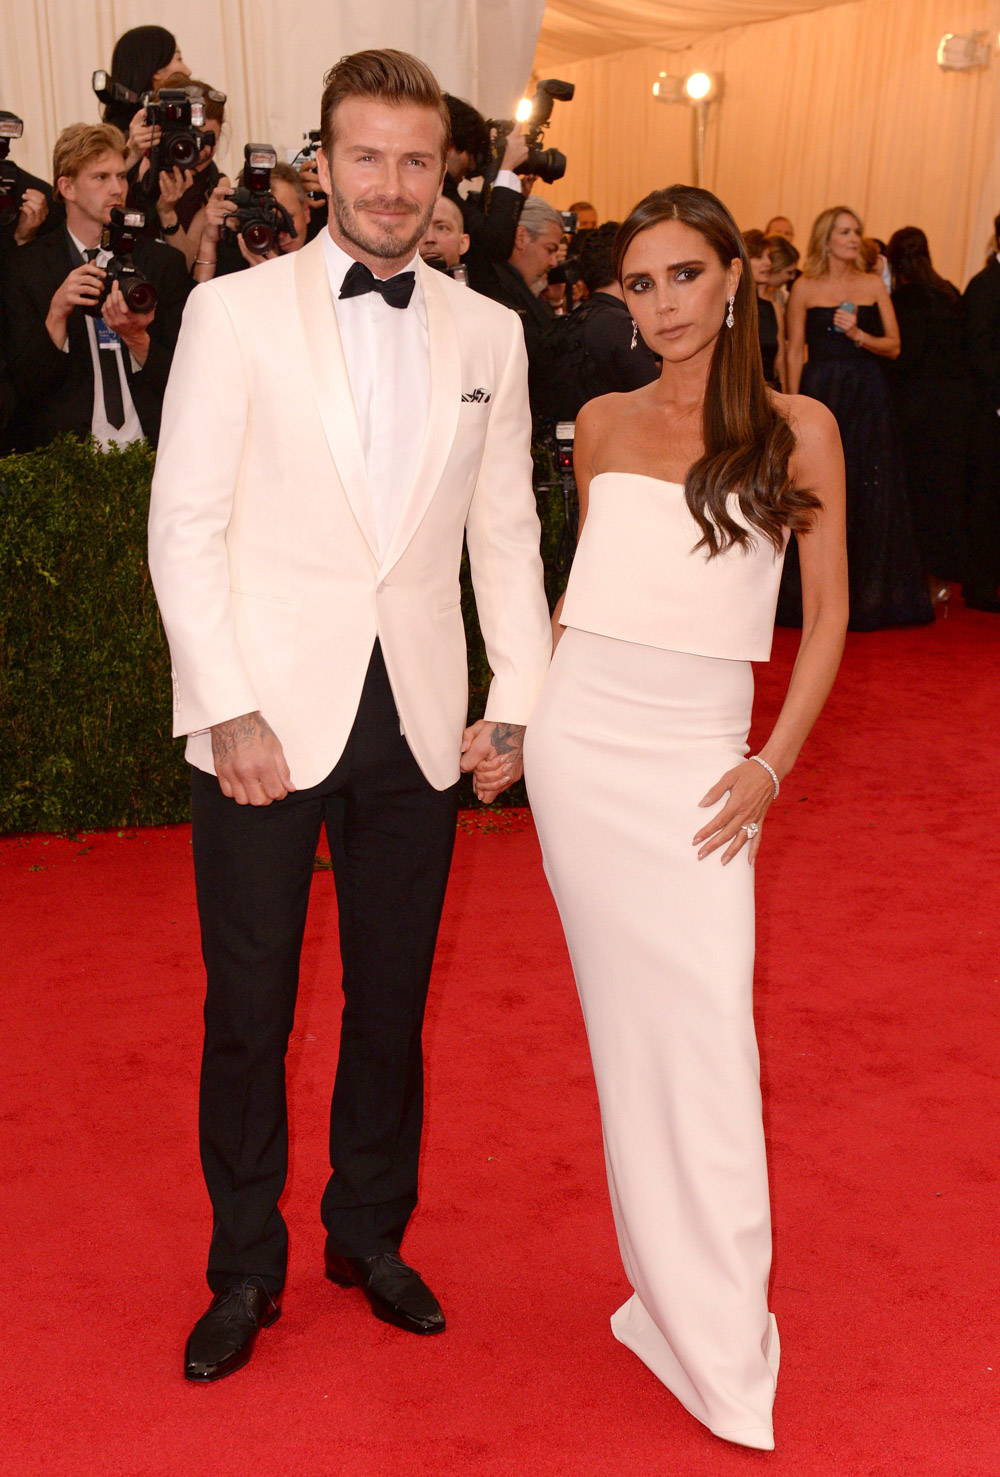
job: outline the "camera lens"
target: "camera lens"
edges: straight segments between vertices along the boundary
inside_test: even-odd
[[[270,251],[274,249],[275,239],[272,229],[265,222],[253,222],[246,227],[243,233],[245,244],[250,251],[258,255],[265,255]]]
[[[167,160],[169,167],[177,167],[183,170],[192,168],[197,162],[200,152],[199,143],[189,134],[178,134],[170,139],[166,149]]]
[[[145,314],[153,310],[156,304],[156,292],[152,284],[146,281],[132,283],[126,287],[123,294],[128,308],[135,313]]]
[[[566,156],[559,150],[551,147],[544,149],[530,148],[528,159],[520,168],[519,172],[536,174],[543,182],[550,184],[560,179],[565,175],[567,164]]]

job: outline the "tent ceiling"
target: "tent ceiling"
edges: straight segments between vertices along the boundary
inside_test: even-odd
[[[683,49],[698,37],[719,30],[820,9],[846,0],[677,0],[676,4],[665,0],[547,0],[536,56],[536,73],[559,64],[644,46]]]

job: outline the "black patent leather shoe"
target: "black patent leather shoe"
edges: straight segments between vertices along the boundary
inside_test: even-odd
[[[365,1257],[344,1257],[327,1249],[326,1256],[326,1277],[341,1287],[358,1286],[366,1296],[376,1317],[401,1329],[424,1335],[440,1333],[446,1328],[444,1315],[435,1297],[415,1270],[409,1267],[396,1252],[385,1252]]]
[[[257,1279],[247,1279],[215,1295],[207,1311],[196,1324],[188,1340],[185,1353],[185,1378],[190,1381],[204,1383],[220,1379],[243,1367],[250,1359],[259,1330],[274,1323],[280,1315],[281,1293],[270,1295]]]

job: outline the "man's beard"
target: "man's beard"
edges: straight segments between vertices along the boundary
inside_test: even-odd
[[[365,199],[364,205],[397,210],[401,207],[412,214],[413,228],[410,234],[401,238],[385,227],[376,227],[366,230],[355,210],[343,194],[334,187],[329,197],[335,220],[343,237],[368,255],[385,260],[400,259],[411,256],[427,230],[434,213],[436,200],[430,202],[422,213],[416,204],[377,196]]]

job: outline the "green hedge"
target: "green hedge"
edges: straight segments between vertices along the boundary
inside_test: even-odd
[[[169,659],[145,560],[146,522],[154,455],[144,443],[103,454],[87,442],[64,438],[42,451],[0,460],[0,831],[68,831],[169,823],[188,818],[188,773],[181,742],[171,739]],[[562,523],[562,495],[548,483],[550,465],[546,451],[536,454],[537,486],[549,598],[554,601],[563,583],[552,567]],[[480,716],[490,675],[476,621],[467,567],[463,565],[463,601],[470,646],[470,715]],[[524,803],[520,786],[506,797],[507,803]],[[466,781],[464,802],[474,803]]]

